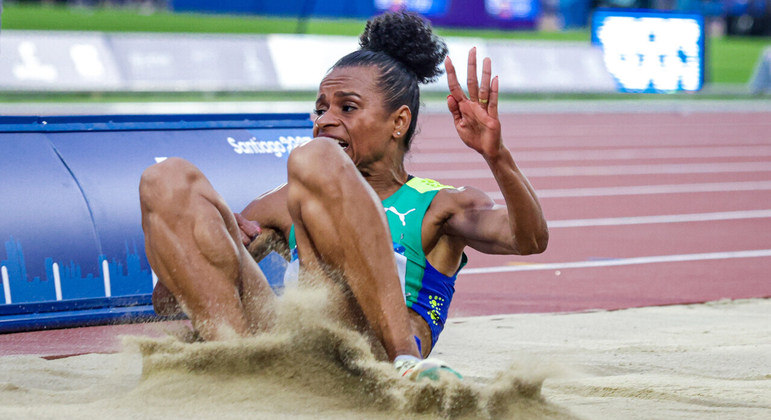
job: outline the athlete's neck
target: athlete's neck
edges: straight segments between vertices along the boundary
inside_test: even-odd
[[[381,201],[384,200],[393,194],[407,182],[408,174],[404,169],[403,164],[399,166],[381,170],[359,170],[365,179],[377,194]]]

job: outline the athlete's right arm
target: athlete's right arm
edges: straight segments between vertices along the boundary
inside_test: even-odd
[[[244,218],[257,222],[263,230],[268,229],[272,229],[285,238],[288,236],[292,223],[291,216],[287,208],[288,190],[287,184],[284,184],[262,195],[247,205],[240,213]]]

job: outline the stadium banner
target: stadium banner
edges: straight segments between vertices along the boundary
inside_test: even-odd
[[[335,18],[365,18],[377,14],[373,0],[322,1],[310,0],[290,0],[276,1],[244,0],[169,0],[168,5],[171,10],[177,12],[197,12],[264,15],[270,16],[303,17],[315,16]]]
[[[591,27],[592,43],[602,48],[606,68],[616,81],[620,92],[647,93],[695,92],[701,89],[704,83],[705,63],[705,28],[703,15],[641,10],[607,9],[598,9],[593,13]]]
[[[78,64],[68,57],[44,62],[51,73],[59,75],[55,83],[0,84],[0,89],[38,91],[63,90],[65,86],[79,86],[76,90],[91,91],[119,90],[128,91],[315,91],[322,79],[338,59],[358,48],[358,38],[349,36],[332,36],[279,34],[266,36],[167,34],[97,34],[93,37],[106,46],[100,56],[104,63],[108,63],[114,77],[109,85],[96,81],[91,84],[64,70],[78,66],[86,67],[90,61]],[[493,60],[493,71],[501,76],[501,92],[615,92],[615,83],[602,64],[601,47],[580,43],[533,41],[500,41],[461,37],[447,37],[446,41],[460,81],[466,79],[466,62],[469,49],[476,46],[479,59],[488,56]],[[427,91],[447,91],[446,75],[442,75],[437,81],[423,88]],[[0,74],[11,74],[20,64],[12,60],[0,61]],[[68,31],[61,35],[48,34],[48,38],[73,39]],[[29,33],[7,30],[17,36]],[[39,68],[39,58],[35,65],[25,64],[32,68]],[[72,45],[62,45],[63,50],[71,49]],[[73,80],[63,80],[66,74]]]
[[[322,2],[310,0],[287,0],[279,2],[232,0],[209,1],[203,0],[170,0],[169,5],[171,10],[179,12],[199,12],[268,15],[295,17],[299,19],[311,17],[352,18],[366,19],[385,11],[406,10],[418,13],[429,19],[435,26],[446,26],[484,28],[535,29],[541,9],[539,0],[354,0],[342,2]]]
[[[230,35],[157,34],[120,34],[116,33],[107,35],[115,60],[122,72],[127,89],[138,91],[203,91],[226,90],[274,90],[278,88],[274,67],[269,54],[266,39],[262,37]]]
[[[602,58],[602,52],[598,47],[580,43],[513,41],[492,41],[476,38],[450,37],[445,40],[459,80],[466,80],[468,51],[476,46],[479,60],[483,57],[490,57],[493,63],[493,73],[500,75],[500,92],[616,92],[616,86],[614,80],[605,69]],[[316,90],[322,79],[339,58],[357,48],[356,38],[302,35],[271,35],[268,42],[280,87],[289,90]],[[447,92],[447,76],[443,73],[436,81],[423,87],[423,91]],[[291,50],[295,54],[284,54]],[[481,76],[481,66],[477,69]]]
[[[750,91],[754,94],[771,94],[771,47],[768,47],[762,52],[750,82]]]
[[[303,142],[310,140],[312,124],[307,114],[244,114],[236,115],[83,116],[79,117],[0,117],[0,154],[5,158],[1,170],[0,238],[4,244],[4,253],[0,253],[0,279],[2,286],[0,305],[0,332],[80,325],[154,316],[149,296],[157,279],[151,271],[145,253],[139,205],[138,186],[141,173],[149,166],[173,156],[185,158],[198,166],[234,211],[240,211],[253,199],[286,181],[286,163],[289,152]],[[271,284],[277,287],[282,283],[286,262],[275,253],[260,263]]]
[[[605,68],[601,49],[582,43],[514,42],[489,42],[487,46],[487,52],[493,61],[494,73],[501,75],[499,89],[503,92],[570,92],[581,93],[585,92],[608,93],[617,91],[615,81]]]
[[[91,90],[113,90],[122,88],[121,76],[112,52],[103,34],[96,32],[22,31],[3,30],[0,39],[0,49],[3,58],[0,62],[0,89],[7,90],[84,91]]]
[[[358,41],[357,37],[310,35],[277,35],[268,35],[267,41],[279,87],[284,90],[317,91],[321,81],[335,63],[343,56],[358,49]]]
[[[434,17],[440,18],[446,16],[449,10],[449,7],[452,2],[451,0],[374,0],[374,4],[377,12],[406,10],[412,12],[418,13],[429,18]]]

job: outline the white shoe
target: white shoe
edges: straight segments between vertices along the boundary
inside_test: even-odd
[[[439,380],[441,374],[450,374],[462,380],[461,375],[446,364],[440,360],[430,358],[421,360],[400,360],[394,362],[394,367],[399,375],[414,381],[421,380],[425,378],[435,381]]]

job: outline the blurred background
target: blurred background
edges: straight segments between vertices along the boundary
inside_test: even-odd
[[[345,1],[285,0],[280,2],[253,0],[5,0],[2,4],[0,43],[0,114],[36,113],[37,107],[19,104],[30,102],[178,102],[203,101],[304,102],[311,100],[319,80],[336,59],[352,50],[367,18],[387,10],[407,9],[424,15],[448,41],[452,59],[463,62],[471,45],[494,60],[494,72],[501,74],[503,99],[541,98],[554,99],[651,99],[651,93],[664,93],[666,98],[746,98],[771,93],[771,0],[353,0]],[[443,98],[444,79],[425,89],[427,100]],[[279,104],[267,109],[296,110]],[[226,111],[210,106],[207,111]],[[197,111],[178,107],[175,111]],[[154,112],[149,106],[140,111]]]
[[[584,28],[589,24],[591,11],[598,8],[652,9],[704,14],[709,20],[714,34],[771,36],[771,3],[767,0],[480,0],[356,0],[340,1],[288,0],[279,2],[254,0],[221,0],[217,1],[197,0],[6,0],[4,5],[14,7],[20,5],[55,5],[86,8],[121,8],[138,10],[144,13],[164,12],[211,13],[294,17],[300,19],[315,17],[334,18],[367,18],[386,9],[408,8],[429,17],[436,25],[468,28],[545,29],[554,30]]]

